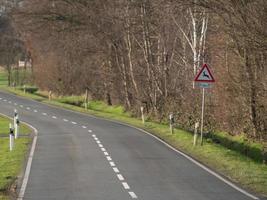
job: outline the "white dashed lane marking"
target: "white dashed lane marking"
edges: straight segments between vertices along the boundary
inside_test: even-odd
[[[106,157],[108,161],[111,161],[113,159],[109,156]]]
[[[106,151],[106,149],[105,148],[101,148],[102,151]]]
[[[76,122],[72,121],[71,123],[75,125],[78,124]]]
[[[53,119],[57,119],[57,117],[56,116],[52,116]]]
[[[83,130],[84,129],[88,128],[86,126],[82,126]]]
[[[134,199],[137,199],[138,198],[136,194],[133,192],[128,192],[130,196]]]
[[[42,113],[42,115],[47,116],[47,113]]]
[[[15,103],[13,104],[16,106],[19,104]]]
[[[127,182],[122,182],[123,187],[127,190],[131,189],[130,188]]]
[[[22,108],[25,106],[21,105],[19,106]]]
[[[39,111],[35,110],[33,111],[36,113]]]
[[[114,167],[113,168],[113,169],[115,173],[119,173],[119,172],[118,168]]]
[[[88,130],[89,133],[92,133],[92,130]]]
[[[117,174],[118,179],[121,181],[125,180],[124,179],[124,178],[121,174]]]
[[[67,119],[63,119],[63,121],[68,122],[68,120]]]
[[[11,104],[13,102],[10,101],[7,103]]]
[[[25,108],[28,110],[30,110],[30,107]]]
[[[128,191],[130,192],[127,193],[131,196],[132,199],[136,199],[138,198],[136,194],[132,191],[129,191],[130,187],[127,182],[126,182],[124,177],[120,173],[119,169],[117,168],[115,164],[112,160],[111,156],[109,156],[109,154],[106,150],[101,143],[101,142],[95,134],[93,134],[92,137],[93,137],[95,141],[101,149],[101,150],[104,154],[105,155],[107,160],[108,160],[110,165],[115,173],[117,177],[121,183],[124,189]]]

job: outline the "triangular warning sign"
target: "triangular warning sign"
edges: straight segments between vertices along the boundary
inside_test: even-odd
[[[215,80],[207,64],[204,64],[203,66],[195,78],[194,81],[199,82],[215,82]]]

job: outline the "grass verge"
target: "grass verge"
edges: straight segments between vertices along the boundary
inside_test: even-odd
[[[131,117],[131,113],[124,112],[124,109],[120,106],[108,106],[102,102],[96,101],[91,101],[88,106],[89,110],[85,110],[82,106],[82,97],[78,96],[64,97],[57,97],[50,101],[47,100],[48,93],[44,92],[37,92],[34,94],[25,93],[18,89],[10,88],[0,85],[0,88],[17,95],[23,96],[29,98],[45,103],[84,113],[93,115],[104,118],[123,122],[147,130],[176,148],[185,152],[216,171],[219,173],[240,184],[245,188],[260,194],[267,196],[267,165],[263,164],[252,159],[233,149],[226,148],[226,147],[216,143],[209,139],[204,139],[204,145],[195,147],[192,145],[193,137],[191,133],[180,129],[174,129],[174,133],[171,136],[168,125],[161,124],[150,121],[147,122],[143,125],[140,119]],[[230,139],[234,141],[235,137]]]
[[[0,115],[0,136],[1,134],[0,141],[0,185],[0,200],[8,200],[12,189],[12,185],[16,180],[19,173],[21,172],[25,158],[27,154],[29,143],[30,145],[31,139],[28,137],[24,137],[18,138],[15,142],[15,146],[13,151],[11,153],[9,150],[9,137],[8,132],[10,120]],[[24,125],[22,125],[21,132],[23,134],[28,134],[32,132],[29,128]]]

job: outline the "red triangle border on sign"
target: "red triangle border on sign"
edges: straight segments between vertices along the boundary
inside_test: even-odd
[[[204,64],[200,71],[198,73],[194,80],[196,82],[207,82],[212,83],[210,82],[215,82],[215,80],[207,64]],[[211,77],[211,80],[199,80],[199,78],[205,68],[207,69]]]

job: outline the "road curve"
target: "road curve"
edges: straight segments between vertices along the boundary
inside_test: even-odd
[[[235,189],[162,143],[158,140],[141,131],[128,126],[54,107],[6,93],[0,91],[0,112],[12,117],[14,108],[17,109],[21,120],[31,124],[38,129],[38,139],[27,186],[23,200],[129,200],[133,199],[152,200],[245,200],[258,199],[255,196],[243,193]]]

